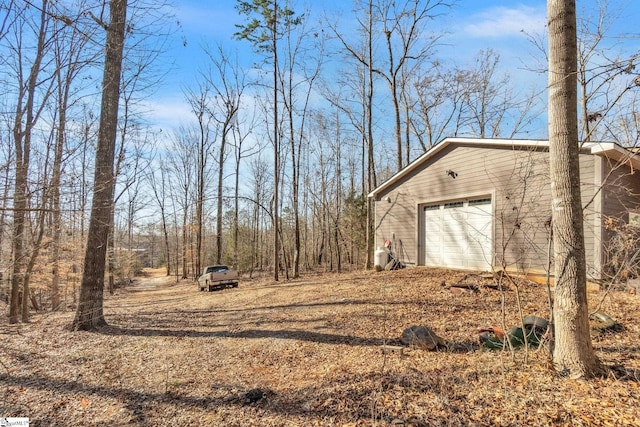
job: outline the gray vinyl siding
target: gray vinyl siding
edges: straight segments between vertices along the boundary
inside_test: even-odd
[[[549,156],[547,151],[512,150],[501,156],[504,160],[496,163],[496,195],[494,224],[496,228],[494,250],[496,255],[495,263],[497,267],[520,271],[543,270],[547,264],[547,254],[551,200],[549,172]]]
[[[600,216],[601,208],[599,201],[600,194],[598,190],[601,184],[601,177],[597,170],[600,166],[601,160],[599,156],[588,154],[580,154],[580,161],[581,196],[583,209],[583,222],[585,246],[585,256],[587,267],[587,275],[594,279],[600,279],[601,257],[601,214]]]
[[[606,266],[609,261],[609,256],[612,252],[614,243],[611,239],[615,237],[615,231],[613,231],[609,225],[613,221],[622,224],[628,224],[630,211],[640,212],[640,173],[632,169],[625,163],[618,163],[608,160],[603,160],[603,176],[602,219],[603,263],[606,271]]]
[[[382,246],[385,240],[392,240],[395,235],[396,247],[401,240],[402,253],[404,260],[410,263],[421,264],[421,243],[419,238],[421,226],[418,222],[421,207],[427,204],[464,197],[470,195],[490,195],[494,188],[486,178],[485,162],[490,160],[489,150],[453,145],[446,148],[431,158],[418,170],[410,174],[380,195],[376,202],[376,246]],[[459,175],[454,179],[447,174],[448,169],[455,172]]]
[[[493,216],[493,228],[492,235],[494,259],[492,265],[518,271],[540,271],[546,269],[551,200],[548,160],[549,156],[547,149],[514,149],[510,147],[489,147],[478,144],[452,144],[425,161],[420,167],[377,195],[376,202],[376,246],[382,246],[385,240],[391,240],[398,255],[408,264],[422,264],[421,213],[425,205],[447,201],[490,196],[492,200]],[[583,204],[593,197],[596,178],[594,174],[594,155],[581,155],[581,175]],[[593,257],[594,231],[591,218],[585,221],[585,235],[588,263]],[[458,174],[455,179],[446,173],[450,170]]]
[[[385,239],[392,239],[394,232],[396,240],[402,240],[403,252],[412,263],[421,263],[420,212],[422,206],[433,203],[487,196],[491,196],[494,214],[493,237],[494,265],[520,269],[538,268],[546,263],[539,256],[547,252],[545,223],[549,215],[549,209],[540,210],[540,206],[550,206],[548,171],[548,155],[545,151],[515,150],[508,147],[500,148],[489,148],[476,145],[470,146],[455,144],[446,148],[431,158],[420,168],[380,195],[376,201],[376,243],[379,247]],[[458,174],[455,179],[447,174],[448,169]],[[527,197],[522,197],[523,192],[527,193]],[[392,202],[385,201],[388,196]]]
[[[604,217],[613,217],[628,223],[628,212],[633,210],[637,211],[640,207],[640,173],[630,169],[628,165],[624,164],[616,164],[609,161],[604,161],[604,195],[603,208],[602,212]]]

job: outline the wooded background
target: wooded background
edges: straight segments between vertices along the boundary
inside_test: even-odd
[[[355,1],[349,23],[287,1],[237,2],[237,31],[225,45],[202,43],[203,64],[182,87],[193,117],[179,129],[162,129],[150,121],[145,101],[162,83],[167,72],[164,44],[181,36],[170,6],[159,0],[134,0],[128,6],[114,172],[116,180],[107,266],[109,291],[130,279],[144,267],[165,266],[167,274],[180,278],[195,277],[205,264],[226,263],[249,275],[264,271],[295,278],[304,270],[340,271],[372,266],[372,227],[369,192],[446,136],[546,138],[546,79],[533,78],[527,87],[505,70],[498,53],[489,47],[460,64],[442,57],[444,33],[438,23],[455,5],[445,0]],[[32,308],[55,308],[75,304],[82,271],[92,193],[108,9],[103,1],[0,0],[0,100],[0,179],[4,185],[0,203],[0,263],[2,297],[8,299],[10,280],[17,275]],[[578,72],[580,140],[609,140],[631,148],[638,144],[637,51],[629,47],[633,37],[610,32],[618,13],[605,2],[589,2],[578,17]],[[538,56],[517,65],[535,76],[547,74],[545,28],[538,34],[526,34]],[[248,44],[253,48],[252,66],[245,66],[234,44]]]

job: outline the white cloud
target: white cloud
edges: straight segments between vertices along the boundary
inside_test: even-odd
[[[464,32],[473,37],[478,38],[488,38],[509,37],[523,32],[531,34],[544,30],[546,23],[546,11],[544,7],[536,8],[522,5],[514,8],[499,7],[488,9],[470,17],[472,21],[464,26]]]
[[[144,109],[145,109],[148,120],[164,130],[177,129],[182,125],[188,125],[195,122],[195,117],[189,106],[184,100],[177,98],[165,98],[146,102]]]

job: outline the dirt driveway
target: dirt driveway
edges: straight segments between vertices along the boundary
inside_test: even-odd
[[[109,326],[96,333],[67,331],[74,312],[38,314],[30,325],[2,326],[0,416],[27,416],[34,425],[87,426],[275,426],[564,425],[603,425],[607,422],[638,425],[640,356],[638,347],[639,325],[637,318],[638,296],[619,292],[606,296],[603,308],[625,325],[622,332],[594,336],[594,344],[604,362],[615,367],[609,377],[579,384],[552,375],[545,351],[492,352],[478,349],[476,329],[502,323],[504,305],[506,326],[515,324],[519,316],[515,301],[515,287],[502,293],[478,278],[470,278],[477,290],[450,289],[447,284],[460,282],[464,273],[420,268],[391,272],[356,272],[339,275],[319,275],[288,282],[242,280],[238,288],[212,292],[199,292],[195,283],[157,276],[140,280],[105,300],[105,313]],[[412,349],[383,351],[382,345],[396,345],[404,327],[426,324],[447,341],[447,347],[434,352]],[[545,287],[524,281],[518,284],[523,314],[547,315]],[[589,295],[594,304],[603,296],[599,291]]]

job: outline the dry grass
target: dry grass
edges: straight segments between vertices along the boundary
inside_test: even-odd
[[[525,365],[525,352],[490,352],[477,348],[476,329],[502,323],[500,291],[480,286],[480,292],[450,290],[440,284],[458,282],[464,274],[445,270],[413,269],[401,271],[309,276],[290,282],[242,281],[239,288],[209,293],[199,292],[193,283],[151,276],[106,299],[105,312],[109,326],[99,333],[68,332],[73,312],[34,315],[32,324],[15,326],[0,324],[3,345],[0,354],[0,416],[29,416],[32,426],[250,426],[591,425],[640,425],[637,416],[640,406],[640,323],[636,315],[640,296],[616,291],[605,298],[604,309],[626,327],[621,332],[593,336],[598,355],[611,368],[607,377],[585,382],[558,378],[551,372],[545,351],[530,351]],[[402,329],[415,324],[428,325],[448,342],[448,348],[433,352],[411,349],[383,354],[382,343],[397,345]],[[525,314],[547,315],[545,287],[523,281],[519,288]],[[506,327],[518,322],[513,291],[506,292]],[[597,302],[603,294],[591,291],[590,300]]]

